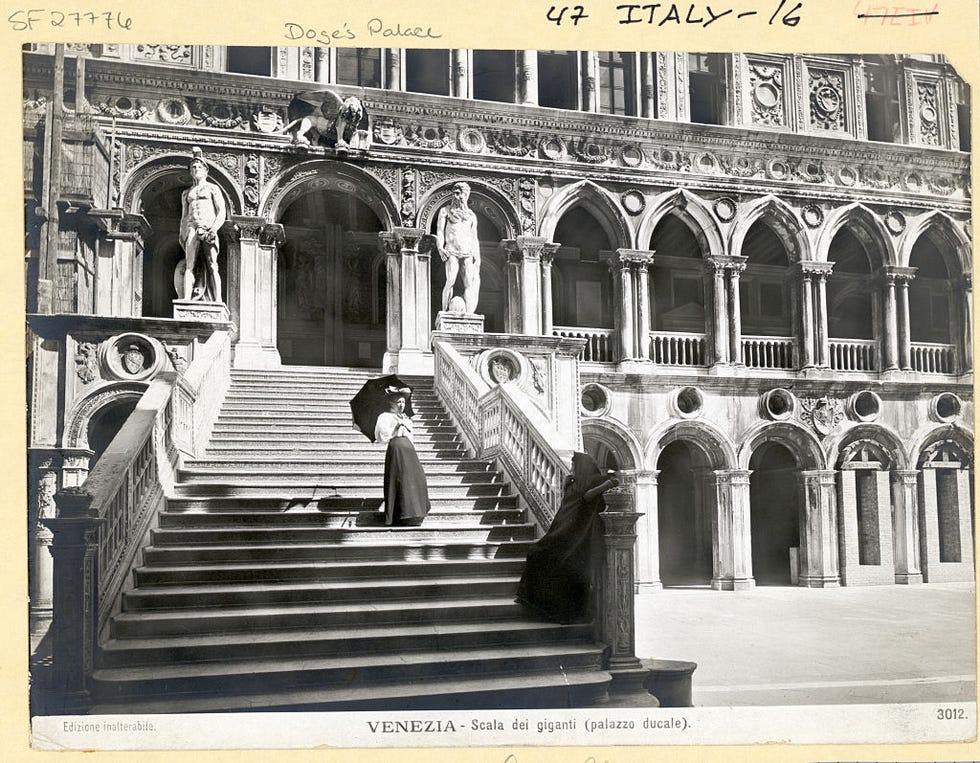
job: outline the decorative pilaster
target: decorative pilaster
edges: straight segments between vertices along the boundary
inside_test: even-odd
[[[752,573],[750,510],[750,470],[719,470],[714,472],[714,484],[716,496],[715,507],[711,522],[712,544],[712,574],[711,587],[716,590],[747,590],[753,588],[755,583]]]
[[[547,336],[551,336],[553,329],[553,303],[552,280],[551,274],[553,258],[560,245],[555,242],[542,249],[541,258],[541,280],[542,310],[542,333]]]
[[[235,368],[265,368],[281,366],[281,360],[277,347],[277,270],[278,246],[284,239],[283,225],[269,224],[262,217],[231,216],[232,232],[228,265],[229,279],[228,290],[232,320],[237,322],[239,339],[235,349],[234,364]]]
[[[918,500],[918,470],[893,470],[892,475],[892,503],[894,518],[894,579],[897,584],[915,585],[923,582],[920,558],[920,542]]]
[[[739,282],[741,273],[745,270],[747,257],[737,256],[730,256],[726,269],[728,276],[727,282],[728,292],[729,320],[729,345],[730,361],[734,364],[739,365],[743,364],[741,345],[741,326]]]
[[[536,50],[523,50],[518,52],[518,100],[521,105],[538,105],[538,63]]]
[[[597,615],[600,641],[609,646],[607,669],[612,676],[609,692],[616,695],[625,692],[643,692],[642,683],[647,675],[635,653],[634,568],[635,525],[640,514],[633,510],[633,485],[624,484],[605,493],[606,510],[599,514],[603,536],[603,556],[600,578],[601,595]]]
[[[98,546],[100,529],[106,521],[92,512],[91,497],[78,488],[60,490],[56,497],[57,516],[42,521],[53,533],[51,550],[54,562],[54,583],[53,616],[51,628],[54,690],[64,698],[65,709],[81,709],[89,704],[89,683],[94,667],[94,660],[97,643],[98,583]]]
[[[94,306],[97,314],[130,317],[139,317],[142,312],[143,260],[144,242],[152,234],[152,229],[143,215],[125,212],[118,209],[89,209],[86,216],[104,231],[97,247],[94,293]]]
[[[635,480],[635,507],[642,512],[636,524],[637,541],[636,586],[638,591],[663,589],[659,574],[660,569],[659,550],[658,470],[635,472],[633,476]]]
[[[839,560],[835,481],[835,472],[831,470],[813,470],[800,472],[800,489],[802,493],[803,515],[802,519],[800,553],[800,585],[804,587],[839,587]]]
[[[424,232],[419,228],[397,227],[390,232],[381,232],[378,237],[387,256],[388,292],[388,348],[384,360],[385,369],[408,374],[431,372],[431,363],[427,363],[424,355],[428,349],[431,326],[429,311],[429,252],[419,250]]]

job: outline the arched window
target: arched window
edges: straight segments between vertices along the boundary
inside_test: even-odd
[[[572,209],[563,216],[555,229],[554,238],[561,246],[554,259],[553,270],[558,271],[552,285],[553,295],[554,324],[565,326],[612,328],[613,322],[611,282],[607,266],[601,259],[601,254],[611,251],[611,244],[598,220],[586,208],[578,206]]]

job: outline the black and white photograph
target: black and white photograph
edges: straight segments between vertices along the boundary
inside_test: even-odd
[[[970,85],[946,55],[340,47],[300,38],[301,45],[26,43],[22,55],[26,340],[30,712],[39,749],[156,749],[173,745],[152,733],[171,721],[191,724],[187,746],[210,747],[202,728],[231,721],[276,738],[250,743],[241,735],[219,746],[307,746],[316,736],[275,736],[276,724],[301,717],[332,725],[331,745],[343,746],[826,743],[961,741],[977,735]],[[753,727],[756,711],[791,720]]]

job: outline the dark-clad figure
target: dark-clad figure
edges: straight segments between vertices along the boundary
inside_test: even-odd
[[[384,472],[385,525],[420,525],[430,508],[426,479],[413,444],[412,420],[404,412],[406,405],[406,393],[397,392],[389,395],[390,410],[378,417],[375,431],[376,441],[387,444]]]
[[[547,532],[529,552],[525,570],[519,585],[516,600],[548,619],[562,623],[581,622],[589,616],[594,558],[594,549],[597,515],[606,508],[602,493],[619,483],[616,479],[603,474],[593,459],[585,453],[575,453],[572,460],[572,473],[565,481],[562,503]]]

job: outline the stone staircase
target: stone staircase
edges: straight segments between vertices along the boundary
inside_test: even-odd
[[[456,709],[584,706],[602,700],[610,679],[588,625],[563,626],[529,619],[512,599],[535,531],[493,465],[468,459],[454,426],[433,391],[431,378],[404,378],[415,388],[416,446],[428,478],[432,509],[421,527],[388,528],[383,523],[381,484],[385,449],[351,428],[348,401],[373,373],[360,369],[285,368],[265,371],[236,371],[204,457],[188,462],[134,573],[135,586],[125,594],[93,678],[97,713],[202,712],[256,710]]]

